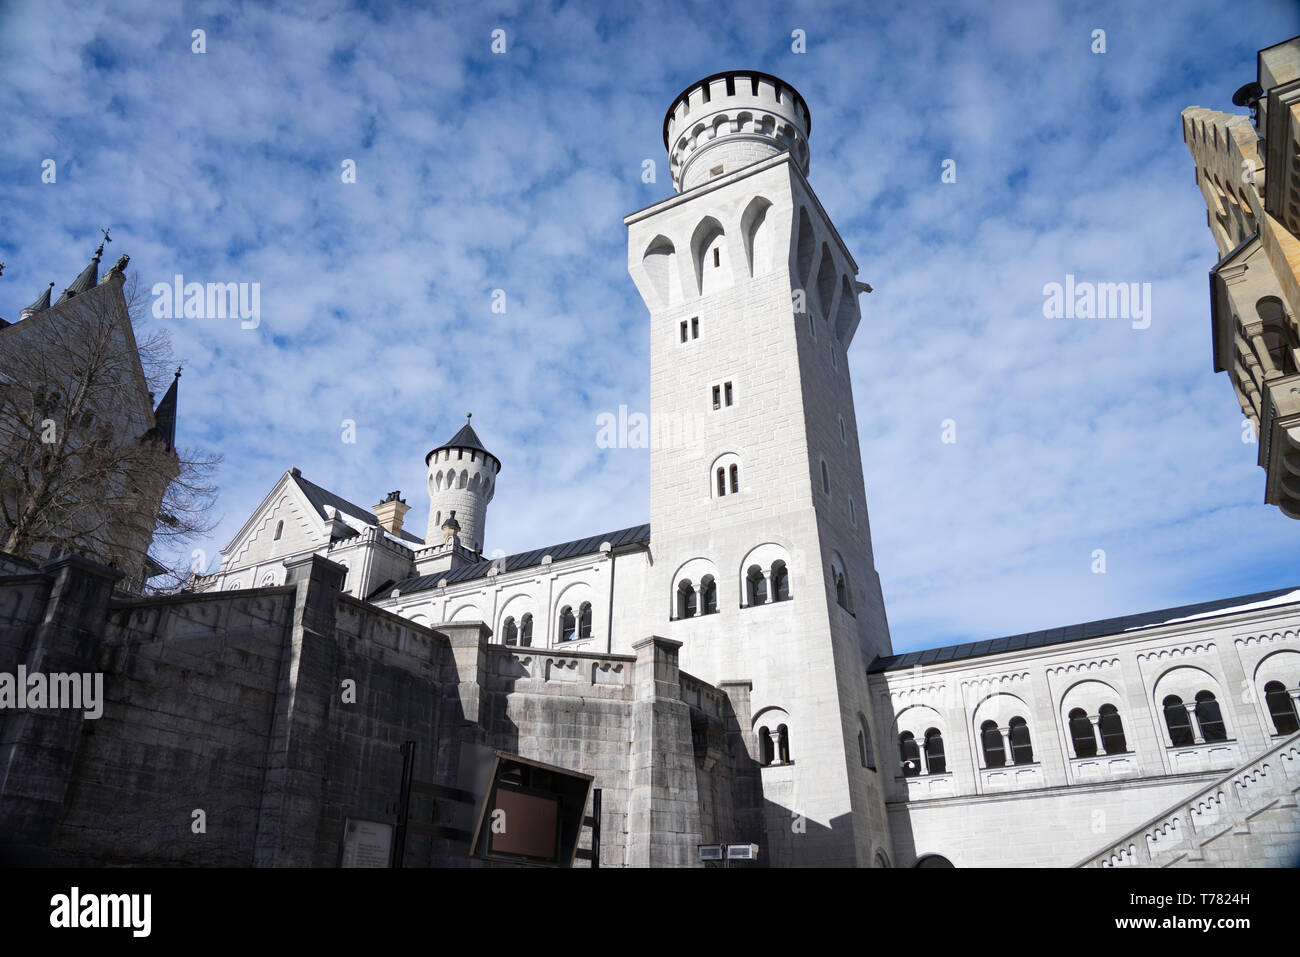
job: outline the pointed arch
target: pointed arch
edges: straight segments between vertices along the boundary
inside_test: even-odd
[[[663,235],[658,235],[650,242],[643,255],[642,264],[652,289],[662,305],[669,305],[676,300],[673,273],[676,265],[675,248],[672,242]]]
[[[741,224],[748,270],[751,277],[760,275],[770,270],[773,250],[773,228],[768,221],[768,212],[772,204],[766,197],[759,196],[751,200],[742,217]]]
[[[730,265],[725,246],[725,231],[719,221],[713,216],[705,216],[696,227],[692,235],[691,250],[698,295],[706,295],[730,286]]]

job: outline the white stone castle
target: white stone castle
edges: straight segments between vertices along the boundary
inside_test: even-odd
[[[760,765],[769,864],[862,866],[1287,863],[1300,855],[1300,590],[1276,592],[895,656],[872,548],[847,352],[861,317],[858,266],[809,183],[811,116],[800,94],[775,76],[731,70],[694,83],[671,103],[663,127],[676,194],[626,217],[629,272],[650,312],[652,419],[691,423],[651,451],[649,523],[500,558],[487,558],[487,513],[504,467],[468,424],[426,455],[430,519],[423,541],[402,526],[409,507],[396,491],[367,511],[288,469],[223,552],[221,571],[195,582],[196,591],[284,585],[287,565],[316,553],[346,568],[346,593],[417,623],[484,622],[501,645],[623,655],[652,634],[679,641],[681,670],[724,690],[744,684],[751,710],[740,717]]]

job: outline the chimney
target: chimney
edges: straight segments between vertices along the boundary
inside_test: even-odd
[[[400,498],[400,490],[389,493],[385,500],[374,508],[378,523],[385,531],[396,537],[400,537],[402,529],[404,517],[411,507]]]

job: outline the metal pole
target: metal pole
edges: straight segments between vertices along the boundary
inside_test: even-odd
[[[403,766],[395,837],[391,867],[402,868],[403,864],[407,833],[407,824],[409,816],[409,806],[416,741],[407,741],[402,744]]]

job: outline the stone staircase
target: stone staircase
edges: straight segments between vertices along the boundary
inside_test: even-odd
[[[1076,865],[1080,867],[1241,867],[1245,866],[1294,867],[1300,862],[1300,733],[1282,741]]]

